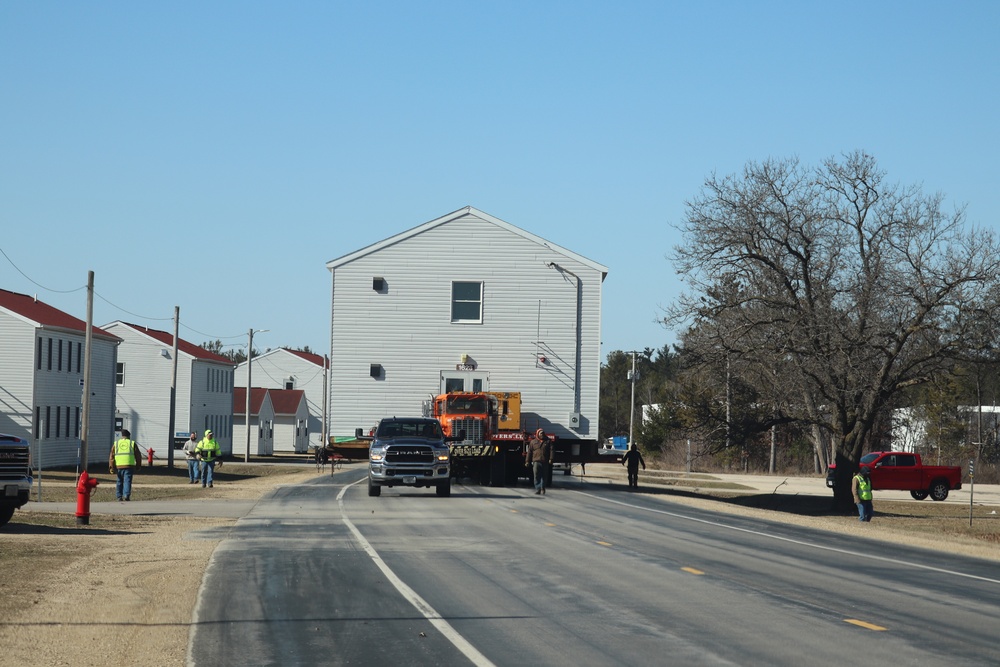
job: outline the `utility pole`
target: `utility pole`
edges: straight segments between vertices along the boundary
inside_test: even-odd
[[[179,317],[179,306],[175,306],[172,357],[172,376],[169,401],[169,413],[167,450],[168,468],[173,470],[174,466],[174,449],[173,440],[175,435],[176,421],[176,393],[178,362],[178,339]]]
[[[94,283],[94,271],[88,271],[85,343],[83,377],[82,416],[81,417],[81,439],[80,458],[82,471],[87,472],[89,453],[88,449],[89,439],[91,368],[93,332],[93,305]]]
[[[255,331],[251,328],[248,335],[247,366],[247,377],[246,398],[245,413],[246,435],[246,446],[244,462],[249,462],[251,437],[250,430],[251,425],[250,423],[251,413],[252,363],[253,351],[252,342]],[[270,330],[257,330],[256,333],[262,333]]]
[[[328,355],[324,355],[323,384],[323,401],[322,420],[321,437],[322,445],[325,449],[329,443],[328,430],[328,396],[329,368],[330,364]]]
[[[631,384],[630,416],[629,447],[633,444],[635,402],[635,386],[637,378],[636,363],[636,352],[632,350],[632,369],[628,374],[628,378]]]

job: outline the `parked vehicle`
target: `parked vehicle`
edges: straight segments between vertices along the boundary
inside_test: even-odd
[[[906,452],[879,452],[868,453],[860,459],[860,466],[869,468],[873,490],[907,490],[915,500],[923,500],[929,496],[936,501],[944,501],[948,496],[950,490],[959,490],[962,486],[962,470],[960,466],[924,466],[919,454]],[[835,485],[836,463],[829,465],[826,483],[831,488]]]
[[[29,500],[33,482],[31,467],[30,447],[28,441],[16,436],[0,434],[0,484],[3,488],[0,497],[0,526],[4,525],[10,521],[16,509],[26,504]]]
[[[450,497],[451,487],[450,451],[439,421],[427,418],[392,418],[381,419],[369,446],[368,496],[380,496],[382,487],[388,486],[435,487],[438,496]]]

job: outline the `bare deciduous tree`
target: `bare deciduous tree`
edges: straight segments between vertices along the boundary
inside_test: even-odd
[[[899,392],[947,370],[949,360],[963,352],[974,329],[981,336],[984,319],[990,319],[1000,271],[1000,249],[992,232],[965,227],[963,210],[945,214],[942,195],[925,195],[919,187],[901,187],[888,183],[873,158],[859,151],[808,169],[794,159],[749,163],[740,175],[707,178],[703,191],[688,203],[682,241],[672,256],[690,290],[666,313],[665,322],[672,327],[684,323],[699,334],[685,340],[737,360],[747,379],[802,422],[812,425],[817,454],[824,459],[828,439],[838,462],[837,498],[850,502],[849,479],[886,410]],[[985,330],[998,330],[991,321]]]

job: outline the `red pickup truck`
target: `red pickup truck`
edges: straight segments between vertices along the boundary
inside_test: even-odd
[[[914,499],[923,500],[929,496],[936,501],[943,501],[948,497],[949,491],[961,489],[963,473],[961,466],[923,466],[920,454],[904,452],[872,452],[863,456],[860,461],[860,466],[870,468],[873,490],[908,490]],[[827,486],[832,488],[834,484],[836,464],[830,464],[827,477]]]

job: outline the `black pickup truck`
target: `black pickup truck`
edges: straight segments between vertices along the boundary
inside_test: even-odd
[[[10,521],[16,509],[27,503],[29,499],[33,481],[31,470],[31,462],[29,442],[16,436],[0,434],[0,485],[2,489],[0,496],[0,526],[4,525]]]

